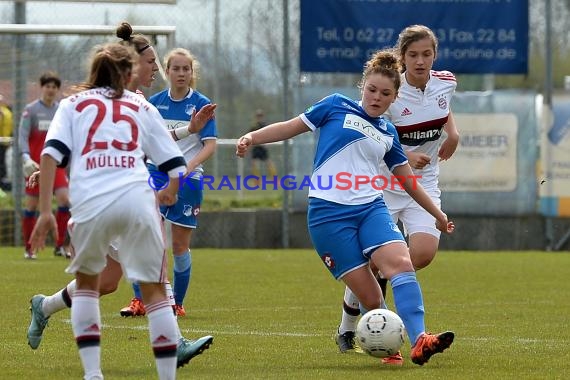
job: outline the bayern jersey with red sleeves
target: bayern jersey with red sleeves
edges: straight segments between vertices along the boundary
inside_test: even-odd
[[[306,110],[299,118],[312,130],[318,132],[318,136],[309,192],[309,196],[345,205],[357,205],[369,203],[382,195],[383,182],[379,179],[381,162],[385,162],[390,169],[406,163],[407,159],[398,140],[394,126],[382,117],[370,117],[357,102],[341,94],[331,94]],[[375,187],[370,184],[356,184],[356,176],[375,182]]]
[[[162,126],[164,121],[154,106],[139,95],[126,90],[120,99],[111,99],[112,91],[108,88],[95,88],[71,96],[61,101],[46,137],[46,142],[42,154],[51,155],[62,167],[70,160],[70,196],[73,218],[76,223],[85,222],[95,217],[118,197],[135,187],[145,186],[152,190],[149,185],[149,174],[143,159],[146,155],[156,162],[160,170],[174,176],[185,170],[185,164],[182,154],[170,135]]]
[[[26,106],[21,117],[19,129],[19,148],[21,153],[29,153],[31,159],[39,163],[41,152],[43,148],[48,130],[51,122],[58,108],[58,102],[54,102],[50,108],[39,99],[27,105]]]
[[[439,146],[444,126],[447,122],[450,111],[450,105],[452,97],[457,85],[455,76],[451,72],[445,71],[435,71],[431,70],[429,79],[424,91],[409,84],[406,80],[405,73],[401,74],[401,86],[396,100],[389,108],[385,115],[394,125],[398,134],[400,142],[406,152],[410,151],[424,153],[430,156],[430,163],[422,169],[412,169],[415,175],[420,176],[419,182],[426,188],[437,188],[439,172],[438,155]],[[396,187],[396,192],[404,190]]]

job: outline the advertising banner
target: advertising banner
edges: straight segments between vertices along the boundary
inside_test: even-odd
[[[542,144],[541,155],[541,185],[539,188],[541,213],[546,216],[570,216],[570,99],[566,98],[553,99],[552,118],[552,122],[549,128],[545,129],[541,137]]]
[[[428,26],[434,31],[439,41],[439,46],[435,69],[444,69],[456,73],[477,73],[516,74],[528,73],[528,0],[317,0],[301,0],[301,17],[300,70],[306,72],[343,72],[360,73],[364,63],[378,49],[394,46],[401,30],[410,25],[421,24]]]
[[[477,191],[481,192],[514,191],[517,184],[517,145],[518,121],[515,114],[490,114],[484,113],[480,114],[454,114],[456,123],[460,128],[460,142],[456,152],[451,159],[440,163],[440,188],[446,192],[454,192]]]

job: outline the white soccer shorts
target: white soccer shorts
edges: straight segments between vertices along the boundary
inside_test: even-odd
[[[154,193],[151,189],[142,187],[131,190],[117,199],[112,203],[106,206],[96,218],[83,223],[74,222],[71,242],[74,248],[75,256],[65,271],[73,274],[79,272],[91,275],[101,273],[106,264],[106,255],[113,253],[112,257],[120,262],[125,276],[129,281],[134,282],[162,283],[165,279],[166,262],[165,243],[161,220]],[[117,245],[121,246],[118,254],[116,249]]]

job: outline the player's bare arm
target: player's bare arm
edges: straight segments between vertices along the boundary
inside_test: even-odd
[[[215,153],[217,145],[216,139],[207,139],[203,141],[204,145],[197,155],[190,160],[187,164],[186,171],[186,175],[190,174],[197,167],[202,164],[210,158]]]
[[[405,190],[416,202],[433,216],[436,218],[436,228],[445,233],[452,233],[455,227],[454,223],[448,220],[447,215],[441,211],[441,209],[433,202],[431,198],[426,192],[419,182],[415,180],[413,173],[409,164],[404,164],[394,168],[393,173],[396,176],[404,179],[401,183]]]
[[[296,117],[287,121],[274,123],[255,131],[247,133],[238,139],[236,145],[236,155],[243,158],[250,146],[263,144],[273,142],[282,141],[296,136],[309,131],[309,127],[304,123],[300,117]]]
[[[445,160],[449,159],[453,155],[457,148],[459,141],[459,135],[452,112],[450,112],[448,117],[448,121],[444,127],[447,137],[443,142],[438,152],[438,156],[440,160]]]
[[[57,225],[55,217],[51,210],[51,202],[55,178],[56,166],[56,162],[50,155],[43,155],[41,159],[40,166],[42,174],[40,180],[39,209],[40,214],[35,225],[30,238],[31,248],[34,253],[41,249],[45,248],[45,241],[49,232],[51,231],[57,240]]]

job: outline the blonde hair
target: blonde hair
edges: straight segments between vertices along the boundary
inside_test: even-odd
[[[359,88],[363,88],[365,82],[368,77],[373,74],[380,74],[392,80],[396,91],[398,90],[401,84],[401,79],[400,74],[401,66],[398,55],[393,50],[390,49],[386,50],[381,50],[374,53],[370,59],[366,62],[361,80],[359,84]]]
[[[184,48],[175,48],[168,52],[165,56],[164,61],[164,65],[168,71],[169,67],[170,69],[170,64],[173,57],[177,55],[182,56],[186,58],[190,61],[190,65],[192,70],[192,76],[190,80],[190,87],[194,89],[196,85],[198,77],[198,71],[200,66],[197,60],[190,51]]]

